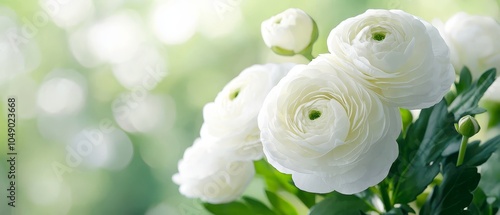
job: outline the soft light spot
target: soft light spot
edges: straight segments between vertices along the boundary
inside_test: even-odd
[[[90,27],[87,34],[90,51],[101,60],[111,63],[120,63],[131,59],[138,50],[145,39],[144,32],[140,23],[139,17],[135,12],[125,11],[121,11],[102,20]]]
[[[37,104],[40,109],[46,113],[53,114],[70,114],[75,113],[82,109],[85,103],[86,97],[86,90],[83,82],[84,78],[75,71],[71,70],[55,70],[51,75],[53,77],[44,82],[39,89],[37,95]]]
[[[51,18],[57,26],[64,28],[69,28],[77,25],[83,22],[88,18],[93,16],[94,12],[94,6],[92,0],[74,0],[70,2],[68,1],[40,0],[40,5],[44,10]]]
[[[73,137],[72,141],[69,142],[69,147],[74,150],[78,155],[82,157],[82,163],[90,168],[102,168],[110,170],[121,170],[127,167],[131,162],[134,152],[132,142],[128,136],[120,129],[113,127],[108,130],[105,130],[98,127],[94,127],[92,128],[88,128],[83,130]]]
[[[131,90],[137,87],[142,87],[148,90],[151,90],[158,85],[161,80],[166,76],[166,64],[163,57],[154,47],[142,46],[130,60],[117,64],[113,65],[112,70],[113,74],[121,85]]]
[[[113,114],[118,125],[127,132],[135,132],[144,133],[153,131],[159,128],[166,130],[171,128],[175,119],[176,110],[175,109],[175,102],[171,97],[148,95],[146,91],[141,94],[133,91],[132,93],[124,94],[116,99],[113,103]]]
[[[160,40],[166,44],[182,44],[191,38],[195,33],[197,29],[199,12],[198,13],[198,8],[189,2],[184,0],[174,0],[159,4],[153,7],[151,19],[152,27],[155,34]]]
[[[219,1],[195,0],[183,0],[190,4],[190,7],[197,6],[199,11],[197,12],[199,25],[196,28],[202,35],[211,38],[219,38],[235,32],[236,28],[240,27],[243,20],[243,16],[241,10],[240,4],[242,4],[243,0]]]
[[[15,12],[8,8],[4,7],[0,7],[0,85],[12,82],[12,79],[21,74],[27,74],[37,68],[40,63],[40,52],[36,40],[29,38],[24,38],[27,31],[32,32],[31,28],[25,26],[24,22],[19,21]]]
[[[321,116],[321,112],[317,110],[311,110],[309,113],[309,118],[310,120],[314,120],[320,117]]]

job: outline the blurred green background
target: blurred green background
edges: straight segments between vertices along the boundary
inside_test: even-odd
[[[460,11],[500,18],[499,1],[489,0],[400,0],[361,0],[357,1],[337,0],[286,1],[244,0],[165,0],[151,1],[129,0],[26,0],[22,1],[0,0],[0,90],[1,96],[0,161],[0,214],[205,214],[198,201],[181,196],[171,178],[177,171],[177,162],[199,133],[202,122],[202,108],[205,103],[212,101],[223,86],[243,69],[253,64],[291,61],[301,63],[308,62],[300,57],[279,57],[266,48],[260,37],[260,22],[290,7],[301,8],[310,14],[319,26],[320,36],[313,50],[314,55],[327,52],[326,39],[330,30],[343,20],[361,13],[370,8],[393,8],[402,9],[430,21],[436,18],[443,20]],[[7,99],[10,95],[17,98],[17,192],[16,207],[13,211],[6,205],[8,165],[5,161],[7,150],[6,135]],[[258,181],[246,191],[252,195],[259,195]]]

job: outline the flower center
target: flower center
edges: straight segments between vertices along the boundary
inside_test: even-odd
[[[229,98],[231,101],[235,99],[239,95],[240,91],[240,89],[236,89],[236,90],[229,94]]]
[[[311,110],[309,113],[309,118],[310,120],[314,120],[320,117],[321,116],[321,112],[317,110]]]
[[[381,41],[385,39],[386,35],[386,33],[382,32],[376,32],[372,34],[372,39],[376,40],[377,41]]]
[[[282,20],[282,18],[278,18],[275,20],[275,24],[280,24]]]

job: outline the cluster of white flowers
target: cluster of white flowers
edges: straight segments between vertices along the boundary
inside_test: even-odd
[[[233,200],[240,195],[253,174],[251,161],[262,157],[262,151],[269,163],[281,172],[292,175],[293,182],[299,189],[317,193],[327,193],[335,190],[345,194],[357,193],[377,184],[386,177],[392,164],[398,156],[398,146],[396,140],[402,128],[399,107],[413,109],[430,107],[440,101],[449,90],[455,79],[455,74],[450,59],[448,47],[436,28],[421,19],[399,10],[368,10],[363,14],[345,20],[331,31],[327,41],[329,53],[322,54],[306,65],[261,65],[248,68],[226,86],[218,95],[214,102],[206,105],[203,112],[205,122],[201,130],[201,137],[185,154],[179,165],[179,172],[173,180],[180,185],[181,194],[191,197],[197,197],[209,202],[218,203]],[[277,53],[284,50],[284,55],[295,54],[308,55],[304,51],[310,49],[317,36],[316,25],[310,16],[298,9],[290,9],[262,23],[262,33],[265,43]],[[223,165],[237,166],[238,174]],[[219,186],[219,192],[213,192],[215,185]],[[228,172],[220,176],[220,170]]]
[[[291,174],[295,185],[302,190],[318,193],[327,193],[335,190],[345,194],[357,193],[377,184],[386,177],[391,166],[398,155],[398,147],[396,140],[401,130],[401,120],[398,107],[413,109],[429,107],[439,102],[449,90],[455,78],[454,71],[450,61],[448,48],[436,29],[428,23],[414,16],[399,10],[369,10],[362,14],[344,21],[331,31],[327,41],[329,53],[321,55],[315,59],[308,65],[295,67],[268,95],[259,115],[259,125],[265,155],[270,164],[283,173]]]
[[[183,159],[179,161],[178,168],[179,172],[173,176],[174,182],[180,185],[180,192],[186,196],[194,198],[198,198],[211,203],[222,203],[232,201],[241,195],[254,175],[253,160],[261,159],[263,155],[259,129],[257,123],[257,117],[263,102],[269,92],[290,70],[295,64],[277,64],[255,65],[245,69],[235,78],[229,82],[217,96],[214,101],[206,104],[203,111],[204,123],[201,129],[200,136],[191,147],[185,151]]]

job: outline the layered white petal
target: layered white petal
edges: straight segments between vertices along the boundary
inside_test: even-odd
[[[470,15],[462,12],[454,15],[443,25],[440,22],[439,31],[449,47],[451,51],[451,59],[456,71],[459,72],[463,66],[467,66],[471,70],[473,77],[477,79],[484,71],[493,67],[500,68],[500,41],[497,40],[500,38],[500,24],[491,17]]]
[[[348,194],[359,192],[378,183],[386,176],[393,161],[397,158],[398,150],[396,139],[401,129],[401,121],[398,109],[388,105],[373,92],[347,74],[355,71],[355,67],[340,64],[335,67],[326,62],[317,62],[313,65],[297,66],[273,88],[266,99],[260,112],[258,120],[264,152],[268,162],[281,172],[291,174],[297,187],[306,191],[320,193],[327,193],[335,190]]]
[[[257,116],[264,100],[268,93],[288,72],[295,64],[267,64],[265,65],[254,65],[242,71],[241,74],[229,82],[217,96],[214,102],[207,103],[203,110],[204,123],[200,132],[202,138],[207,140],[221,151],[226,151],[230,154],[233,153],[240,159],[254,160],[262,158],[262,147],[260,141],[260,133],[257,123]]]
[[[387,102],[395,106],[411,109],[419,109],[429,107],[439,102],[448,91],[455,79],[453,68],[449,56],[449,50],[436,28],[424,21],[412,15],[399,10],[367,10],[365,13],[345,20],[332,30],[327,41],[331,55],[326,55],[320,60],[331,60],[333,65],[337,64],[338,59],[349,62],[358,69],[348,74],[353,77],[359,79],[378,94]]]
[[[479,78],[482,73],[491,68],[497,68],[497,77],[500,76],[499,68],[500,70],[500,42],[498,38],[500,38],[500,24],[491,17],[471,15],[462,12],[456,14],[449,19],[444,24],[438,21],[434,22],[438,25],[439,32],[445,40],[451,51],[451,59],[456,72],[460,72],[463,67],[467,66],[470,70],[474,79]],[[497,79],[484,95],[483,100],[488,100],[500,102],[500,81]]]
[[[226,156],[215,149],[208,147],[211,146],[201,139],[197,139],[193,145],[185,151],[183,158],[179,161],[178,168],[179,172],[173,176],[173,181],[180,186],[179,190],[184,195],[191,198],[199,198],[203,201],[216,204],[229,202],[239,198],[252,179],[255,172],[252,161],[240,161],[232,159],[230,156]]]

